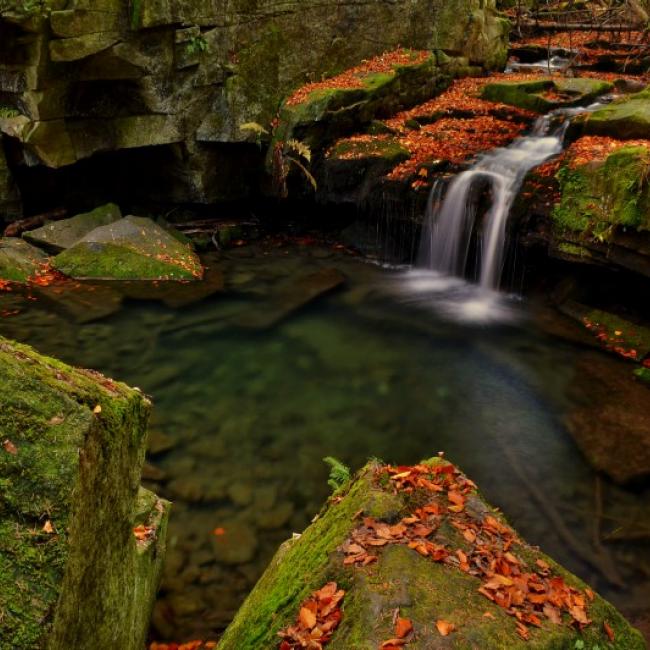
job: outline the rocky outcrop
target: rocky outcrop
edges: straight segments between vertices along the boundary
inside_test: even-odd
[[[482,97],[488,100],[502,103],[542,113],[546,113],[559,108],[572,107],[588,104],[600,96],[612,90],[614,86],[610,82],[587,78],[560,78],[556,79],[541,78],[539,80],[492,83],[486,85],[483,90]]]
[[[647,138],[650,133],[650,88],[630,96],[622,98],[576,121],[572,128],[572,132],[584,135],[608,136],[622,139]]]
[[[271,124],[282,99],[304,83],[328,76],[399,45],[466,56],[470,63],[492,68],[504,64],[508,23],[496,13],[494,0],[400,0],[393,2],[378,0],[363,3],[305,0],[251,2],[160,0],[103,0],[91,3],[86,0],[59,1],[51,4],[51,12],[35,2],[30,13],[5,6],[0,18],[0,103],[7,109],[0,113],[0,130],[19,143],[25,164],[61,168],[101,152],[166,146],[175,168],[174,182],[158,185],[158,196],[200,203],[247,192],[231,145],[249,143],[251,135],[240,128],[243,123]]]
[[[188,244],[182,241],[150,219],[133,216],[128,216],[95,228],[53,259],[52,267],[70,277],[80,279],[153,280],[195,280],[203,278],[203,271],[200,260]]]
[[[47,263],[47,255],[40,250],[21,239],[17,238],[0,238],[0,280],[15,282],[25,282],[30,278],[35,276],[41,267]]]
[[[87,213],[80,214],[68,219],[48,223],[41,227],[23,234],[24,239],[47,250],[54,252],[59,252],[72,246],[96,228],[114,223],[122,217],[119,206],[112,203],[99,207]]]
[[[279,647],[306,647],[310,641],[327,641],[327,648],[368,650],[380,647],[439,648],[568,648],[605,646],[613,638],[617,647],[640,650],[646,647],[641,635],[608,603],[541,552],[522,541],[504,519],[480,497],[475,485],[444,459],[437,458],[414,467],[393,468],[371,463],[334,495],[312,525],[282,546],[219,643],[223,650],[247,650],[278,647],[278,632],[285,640]]]
[[[116,647],[140,650],[144,645],[164,554],[165,534],[169,504],[139,486],[146,445],[146,428],[151,404],[141,393],[91,371],[78,370],[37,354],[31,349],[0,338],[0,429],[3,438],[0,447],[0,610],[2,614],[0,649],[17,650],[46,647],[50,650],[90,649]]]

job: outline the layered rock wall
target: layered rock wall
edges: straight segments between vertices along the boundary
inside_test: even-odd
[[[206,2],[175,0],[55,0],[47,10],[37,3],[11,2],[0,6],[0,130],[20,144],[25,166],[67,167],[100,152],[167,146],[165,165],[172,179],[160,193],[180,201],[209,202],[230,194],[243,194],[249,189],[239,168],[247,163],[244,144],[252,137],[239,126],[252,120],[268,127],[285,95],[305,83],[331,75],[396,46],[443,50],[489,68],[504,64],[507,23],[496,13],[494,0],[373,0],[364,3],[314,0],[213,0]]]

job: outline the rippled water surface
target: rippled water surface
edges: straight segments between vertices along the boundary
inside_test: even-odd
[[[585,364],[603,363],[604,354],[547,336],[537,329],[525,303],[499,298],[497,303],[467,295],[467,288],[424,274],[379,268],[330,249],[316,247],[280,248],[259,246],[240,249],[208,261],[224,289],[193,304],[171,308],[130,287],[126,302],[102,286],[74,301],[57,291],[34,292],[35,301],[16,294],[0,294],[0,312],[13,314],[0,319],[0,334],[21,340],[70,363],[94,368],[139,387],[152,396],[155,404],[146,484],[174,502],[164,580],[152,627],[154,638],[182,640],[219,634],[283,540],[306,526],[328,495],[327,470],[321,459],[331,454],[356,469],[372,456],[399,463],[413,462],[443,450],[477,482],[488,499],[501,508],[523,535],[585,578],[633,617],[646,611],[650,596],[650,553],[647,542],[650,520],[649,491],[618,488],[593,474],[567,432],[563,419],[584,403]],[[309,286],[311,274],[335,268],[346,277],[346,284],[296,311],[294,295]],[[602,546],[611,556],[622,583],[615,587],[581,551]],[[636,542],[611,540],[631,522],[647,536]],[[579,542],[577,549],[558,533],[557,518]],[[212,533],[222,527],[226,543]],[[105,314],[94,313],[98,303],[105,307]]]

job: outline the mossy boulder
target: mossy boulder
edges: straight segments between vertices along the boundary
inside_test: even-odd
[[[144,217],[128,216],[113,223],[95,229],[70,248],[52,259],[53,267],[68,276],[79,279],[158,280],[192,280],[201,279],[203,272],[200,261],[192,249],[153,221]]]
[[[91,371],[74,369],[0,337],[0,433],[0,611],[2,615],[0,646],[3,650],[71,650],[92,650],[113,647],[143,649],[161,568],[169,504],[140,488],[140,472],[144,460],[150,403],[141,393]]]
[[[342,618],[327,647],[336,650],[375,650],[385,641],[395,637],[394,622],[395,611],[412,622],[416,635],[408,639],[408,648],[508,648],[574,648],[581,639],[587,647],[609,647],[603,623],[607,623],[615,637],[612,647],[628,650],[645,649],[645,641],[608,602],[586,590],[586,585],[539,551],[518,538],[509,551],[522,572],[546,566],[545,575],[583,594],[583,603],[593,596],[586,609],[590,623],[579,630],[577,625],[567,625],[568,617],[556,623],[541,615],[538,628],[528,627],[528,642],[517,634],[516,620],[492,600],[478,592],[483,580],[459,565],[474,553],[477,536],[451,524],[470,522],[478,532],[484,525],[502,531],[497,536],[517,536],[498,513],[470,486],[456,517],[450,515],[447,490],[424,496],[418,488],[410,492],[399,489],[378,463],[370,463],[350,482],[336,492],[315,521],[300,536],[283,545],[219,642],[220,650],[259,650],[278,646],[278,632],[295,623],[303,600],[332,580],[346,593],[342,605]],[[393,531],[405,529],[404,520],[414,523],[412,515],[424,502],[441,515],[434,528],[420,533],[437,552],[445,548],[438,560],[392,537]],[[357,561],[348,559],[360,550],[350,544],[351,536],[367,526],[383,527],[384,539],[366,547],[365,553],[376,558],[365,566],[362,552]],[[447,462],[438,458],[428,461],[433,482],[450,468]],[[442,636],[436,628],[436,620],[451,622],[456,628],[449,636]],[[413,468],[400,468],[392,473],[407,473]]]
[[[486,84],[481,94],[484,99],[538,112],[545,113],[558,108],[571,107],[588,104],[600,96],[612,90],[613,86],[610,82],[587,78],[557,79],[543,78],[538,80],[528,81],[506,81]]]
[[[650,190],[646,179],[650,170],[650,150],[644,146],[625,146],[614,151],[602,159],[579,164],[570,161],[561,167],[557,175],[560,187],[560,201],[551,213],[554,226],[559,232],[568,231],[575,233],[586,240],[607,241],[618,227],[630,228],[636,231],[650,231]]]
[[[630,96],[622,98],[581,118],[571,129],[585,135],[595,135],[608,136],[620,139],[648,138],[650,134],[650,88]]]
[[[284,102],[279,114],[279,122],[274,132],[269,155],[269,165],[276,144],[281,144],[293,139],[302,141],[315,151],[321,151],[336,138],[359,130],[377,118],[386,117],[424,101],[447,87],[453,78],[448,68],[439,67],[435,53],[422,58],[420,52],[405,52],[412,57],[412,63],[397,64],[388,72],[372,72],[365,75],[349,75],[358,82],[352,84],[348,76],[332,78],[331,86],[318,87],[297,100],[293,96]]]
[[[394,167],[410,158],[411,154],[400,142],[398,138],[387,135],[367,135],[339,140],[327,152],[318,175],[318,196],[320,200],[361,205],[376,192],[379,184]]]
[[[119,206],[110,203],[99,207],[87,213],[80,214],[71,218],[50,222],[39,228],[23,234],[24,239],[53,252],[59,252],[72,246],[96,228],[113,223],[122,217]]]
[[[0,238],[0,280],[5,280],[17,282],[25,282],[31,277],[35,275],[48,259],[47,255],[38,249],[19,238]]]

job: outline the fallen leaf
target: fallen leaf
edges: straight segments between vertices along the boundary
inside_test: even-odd
[[[64,417],[60,415],[58,415],[51,418],[48,423],[53,426],[55,426],[61,424],[65,421]]]
[[[447,636],[455,630],[455,625],[447,621],[443,620],[437,620],[436,625],[438,632],[443,636]]]
[[[315,627],[317,620],[315,613],[306,607],[302,607],[300,610],[299,617],[300,622],[303,626],[309,630],[311,630]]]
[[[395,624],[395,633],[396,637],[401,639],[407,636],[413,629],[412,620],[399,617],[398,618]]]
[[[52,524],[50,520],[47,520],[44,524],[42,528],[42,531],[48,534],[52,534],[55,532]]]
[[[604,629],[609,639],[612,644],[615,640],[615,634],[612,628],[607,622],[608,621],[604,621],[603,624]]]
[[[99,404],[95,406],[93,410],[93,414],[97,415],[101,413],[102,412],[102,408]]]
[[[14,455],[18,454],[18,450],[16,446],[9,439],[5,439],[2,444],[3,449],[8,453]]]
[[[213,535],[217,536],[221,536],[225,535],[226,531],[223,527],[217,527],[219,528],[215,528],[212,532]]]

